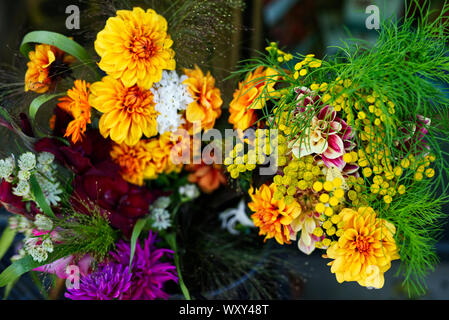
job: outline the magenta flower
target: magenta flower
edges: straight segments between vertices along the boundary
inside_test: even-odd
[[[129,269],[127,266],[115,263],[111,263],[101,266],[94,272],[84,277],[82,277],[78,288],[67,289],[69,290],[65,295],[65,297],[73,300],[116,300],[114,299],[122,300],[124,295],[130,288],[132,284],[131,279],[133,275],[129,273]]]
[[[174,251],[166,249],[159,249],[155,247],[156,237],[151,231],[147,240],[145,238],[143,247],[137,242],[131,270],[128,269],[130,257],[130,244],[121,240],[117,245],[116,251],[109,253],[111,257],[107,263],[100,266],[98,270],[86,276],[82,277],[79,289],[69,289],[65,296],[70,299],[75,300],[106,300],[110,299],[127,300],[143,300],[166,299],[169,295],[162,289],[166,281],[178,281],[175,266],[167,262],[160,261],[166,254],[172,255]]]
[[[137,244],[131,270],[132,274],[131,285],[128,291],[123,294],[123,299],[128,300],[143,300],[168,299],[168,294],[162,289],[166,281],[178,281],[178,279],[175,266],[167,262],[160,261],[167,253],[170,257],[174,252],[168,249],[160,249],[155,247],[156,235],[150,232],[148,239],[144,240],[143,248],[138,242]],[[117,248],[116,252],[111,253],[112,261],[124,265],[128,265],[130,258],[130,244],[126,242],[122,241],[117,244]]]

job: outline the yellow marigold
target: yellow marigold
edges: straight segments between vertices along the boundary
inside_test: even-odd
[[[258,67],[255,71],[248,74],[245,80],[239,83],[239,88],[234,92],[233,99],[230,104],[229,113],[230,111],[229,123],[233,124],[234,129],[238,129],[245,130],[256,123],[258,119],[254,109],[259,109],[263,108],[270,93],[274,91],[274,87],[275,83],[278,78],[276,70],[269,68]]]
[[[167,33],[167,22],[165,18],[151,9],[145,10],[137,7],[132,10],[119,10],[116,17],[112,17],[107,20],[105,28],[98,33],[95,43],[95,49],[101,58],[98,66],[109,75],[116,79],[121,79],[126,87],[130,87],[136,84],[145,89],[150,89],[153,83],[161,80],[163,69],[174,70],[176,65],[174,58],[175,53],[171,48],[173,41]]]
[[[69,66],[75,59],[71,56],[64,53],[64,52],[53,46],[45,44],[39,44],[35,46],[35,50],[29,52],[29,62],[26,64],[28,68],[25,75],[25,92],[30,90],[39,93],[45,93],[55,84],[57,80],[61,78],[70,71]]]
[[[384,284],[384,273],[390,268],[392,260],[399,259],[398,250],[394,239],[395,229],[394,225],[383,219],[377,218],[374,210],[370,207],[360,207],[357,211],[346,208],[339,213],[340,220],[344,222],[342,228],[343,233],[339,240],[327,249],[327,258],[335,259],[328,264],[331,266],[331,272],[336,274],[337,281],[341,283],[345,281],[356,281],[362,286],[378,288],[382,288]]]
[[[112,140],[118,144],[126,143],[129,147],[137,144],[144,134],[147,138],[157,135],[157,113],[154,108],[153,95],[150,90],[143,89],[135,85],[131,87],[127,87],[119,80],[117,80],[110,76],[106,76],[102,80],[91,85],[91,93],[89,99],[91,106],[103,114],[100,119],[99,126],[100,132],[106,139],[109,135]]]
[[[58,107],[59,107],[72,116],[75,119],[69,123],[66,129],[65,137],[71,137],[71,139],[74,144],[81,141],[86,131],[87,124],[91,124],[91,108],[88,101],[90,84],[85,82],[84,80],[74,80],[74,88],[67,90],[67,96],[59,99]]]
[[[221,107],[223,103],[219,89],[215,87],[215,78],[208,72],[206,76],[201,69],[196,65],[194,69],[185,69],[185,74],[188,78],[183,82],[187,87],[189,92],[194,100],[186,109],[186,118],[189,123],[197,122],[201,121],[201,128],[205,130],[205,131],[213,128],[216,120],[221,114]]]
[[[156,175],[153,167],[149,165],[151,158],[151,153],[148,147],[150,140],[141,140],[135,145],[131,147],[124,144],[119,145],[115,144],[112,149],[110,154],[112,159],[121,167],[121,174],[124,180],[137,185],[142,186],[145,179],[151,179]]]
[[[251,210],[255,212],[251,217],[256,227],[260,228],[259,235],[265,235],[265,240],[266,240],[274,237],[278,243],[282,244],[286,243],[290,243],[290,233],[289,226],[295,218],[299,216],[301,212],[301,206],[295,201],[288,205],[285,203],[284,199],[279,200],[275,200],[273,196],[277,186],[273,183],[269,186],[267,185],[263,185],[254,192],[254,188],[251,187],[249,191],[252,201],[248,205]]]

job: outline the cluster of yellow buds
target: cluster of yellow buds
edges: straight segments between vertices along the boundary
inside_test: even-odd
[[[282,173],[275,176],[273,180],[277,188],[274,194],[275,199],[279,200],[284,198],[287,204],[293,201],[295,196],[298,192],[303,191],[312,187],[314,181],[316,181],[319,177],[323,177],[322,167],[315,162],[314,161],[313,156],[307,156],[299,159],[293,159],[282,169]]]
[[[224,160],[224,164],[227,166],[227,170],[232,178],[234,179],[238,178],[241,173],[254,170],[257,165],[263,165],[271,155],[276,156],[274,165],[281,167],[286,165],[288,161],[286,153],[287,153],[286,137],[281,134],[274,135],[272,136],[268,135],[269,130],[265,129],[257,129],[255,132],[255,139],[249,140],[244,140],[249,143],[241,142],[237,143]],[[248,150],[245,154],[245,144]]]
[[[293,59],[293,55],[289,53],[287,53],[278,48],[278,44],[276,42],[272,42],[264,49],[267,51],[271,54],[275,54],[277,56],[277,60],[279,63],[288,62],[292,60]]]
[[[318,237],[326,236],[323,240],[318,242],[315,244],[317,248],[323,248],[331,245],[333,237],[340,236],[337,229],[337,225],[339,221],[339,216],[335,214],[339,209],[345,197],[345,190],[342,188],[343,182],[342,178],[336,177],[332,181],[326,180],[324,183],[317,181],[313,184],[313,191],[322,193],[319,196],[319,201],[315,206],[315,211],[321,214],[319,219],[323,222],[320,227],[315,228],[313,234]]]
[[[305,59],[297,63],[294,68],[295,69],[294,78],[294,79],[298,79],[300,75],[302,77],[306,75],[307,75],[309,68],[317,68],[321,67],[322,63],[322,61],[318,59],[314,58],[316,56],[314,54],[310,54],[305,57]]]

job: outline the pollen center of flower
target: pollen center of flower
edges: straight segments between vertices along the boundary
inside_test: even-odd
[[[152,57],[155,53],[157,48],[152,40],[147,38],[135,38],[131,46],[131,51],[137,58],[142,59],[148,59]]]
[[[366,238],[358,236],[356,240],[356,247],[358,251],[358,252],[362,253],[366,253],[368,251],[369,247],[369,243]]]
[[[132,86],[134,87],[129,88],[124,98],[123,103],[124,108],[126,109],[128,113],[133,113],[137,111],[137,109],[141,107],[144,99],[143,95],[139,88],[136,86]]]

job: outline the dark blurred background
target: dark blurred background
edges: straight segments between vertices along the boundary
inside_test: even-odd
[[[233,34],[231,43],[222,45],[230,50],[213,72],[217,78],[225,78],[239,60],[256,56],[258,51],[263,51],[267,41],[278,41],[280,46],[293,53],[298,52],[303,54],[314,53],[318,58],[334,53],[341,40],[353,37],[360,38],[372,43],[376,40],[377,35],[375,31],[366,29],[365,20],[370,15],[364,12],[369,5],[377,5],[382,16],[401,18],[404,14],[404,0],[369,1],[365,0],[253,0],[245,1],[246,7],[244,11],[235,11],[233,19],[236,25],[240,26],[240,31]],[[7,1],[1,0],[0,5],[0,63],[17,66],[21,77],[25,74],[26,61],[18,51],[22,37],[28,32],[35,30],[46,30],[59,32],[71,37],[92,50],[95,31],[102,27],[102,21],[96,21],[91,12],[95,11],[101,1],[49,0],[23,0]],[[380,290],[368,290],[351,283],[338,284],[318,252],[309,257],[301,254],[293,244],[287,258],[291,259],[302,279],[302,289],[286,298],[305,299],[403,299],[408,297],[400,286],[400,280],[393,277],[397,264],[387,273],[387,280],[384,288]],[[447,228],[437,247],[441,262],[427,279],[429,290],[424,299],[449,299],[449,232]],[[24,277],[10,295],[10,299],[37,299],[42,297],[29,277]],[[68,5],[78,5],[81,12],[81,30],[67,30],[65,26],[66,15],[65,10]],[[219,82],[224,92],[225,104],[230,101],[236,82]],[[0,271],[9,265],[11,250],[0,263]],[[0,215],[0,230],[7,225],[7,215],[3,211]],[[3,134],[0,138],[0,156],[4,153],[7,142]],[[442,8],[443,0],[431,1],[433,9]],[[139,1],[128,1],[134,4],[139,5]]]

